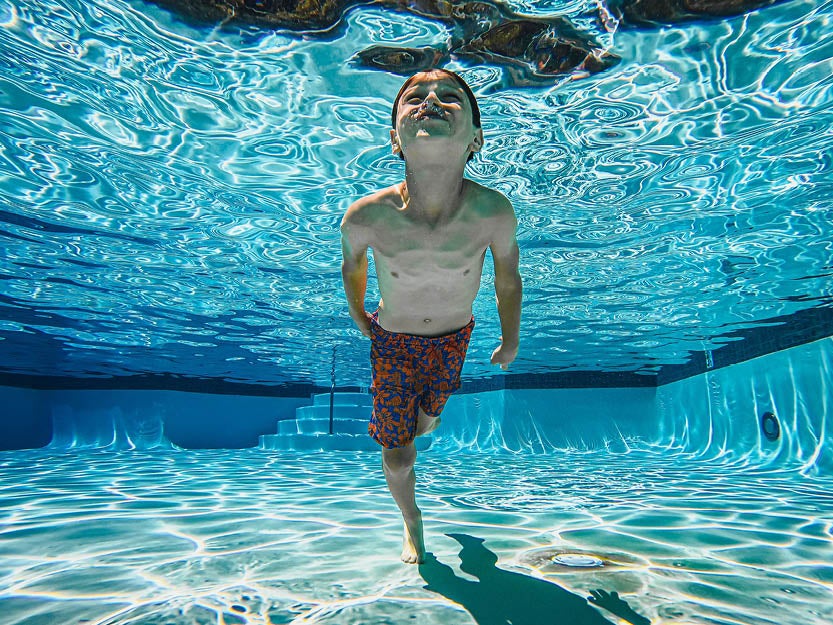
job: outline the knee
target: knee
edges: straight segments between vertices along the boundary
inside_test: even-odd
[[[408,472],[414,467],[416,455],[415,450],[412,445],[404,448],[384,449],[382,457],[384,471],[389,474],[396,474]]]

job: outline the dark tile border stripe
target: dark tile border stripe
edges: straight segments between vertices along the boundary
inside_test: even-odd
[[[727,333],[725,337],[734,340],[711,352],[700,351],[691,353],[689,361],[682,365],[667,365],[662,367],[657,376],[657,386],[670,383],[766,355],[833,336],[833,307],[828,306],[808,309],[791,314],[776,317],[756,322],[767,327],[758,326]]]
[[[460,392],[467,393],[515,389],[656,387],[775,352],[833,336],[833,306],[822,306],[791,314],[758,321],[759,326],[727,333],[724,338],[736,339],[709,353],[703,351],[691,352],[689,360],[686,364],[664,366],[655,374],[643,374],[634,372],[586,371],[570,371],[529,374],[508,374],[464,380]],[[157,374],[104,378],[74,378],[9,374],[0,374],[0,385],[45,390],[161,390],[274,397],[307,397],[312,394],[329,392],[331,387],[305,383],[270,385],[250,384],[224,380]],[[337,392],[357,392],[362,389],[355,386],[336,387]]]

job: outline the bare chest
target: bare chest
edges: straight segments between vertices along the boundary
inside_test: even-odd
[[[413,274],[427,272],[464,272],[482,261],[482,257],[489,243],[488,238],[477,226],[464,220],[451,224],[434,227],[418,224],[402,219],[377,232],[373,246],[376,263],[381,264],[390,271]]]

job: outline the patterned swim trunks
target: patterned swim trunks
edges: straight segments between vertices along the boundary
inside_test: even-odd
[[[389,332],[380,326],[375,312],[371,318],[371,353],[373,410],[367,432],[382,446],[388,448],[404,447],[415,439],[419,407],[430,417],[438,417],[451,394],[460,387],[460,375],[474,323],[474,318],[465,326],[452,334],[436,337],[429,337]]]

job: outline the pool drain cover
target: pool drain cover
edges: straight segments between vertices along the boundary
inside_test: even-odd
[[[604,562],[599,558],[593,556],[580,554],[559,554],[552,558],[553,562],[566,566],[573,567],[580,567],[584,568],[589,567],[596,567],[603,566]]]

